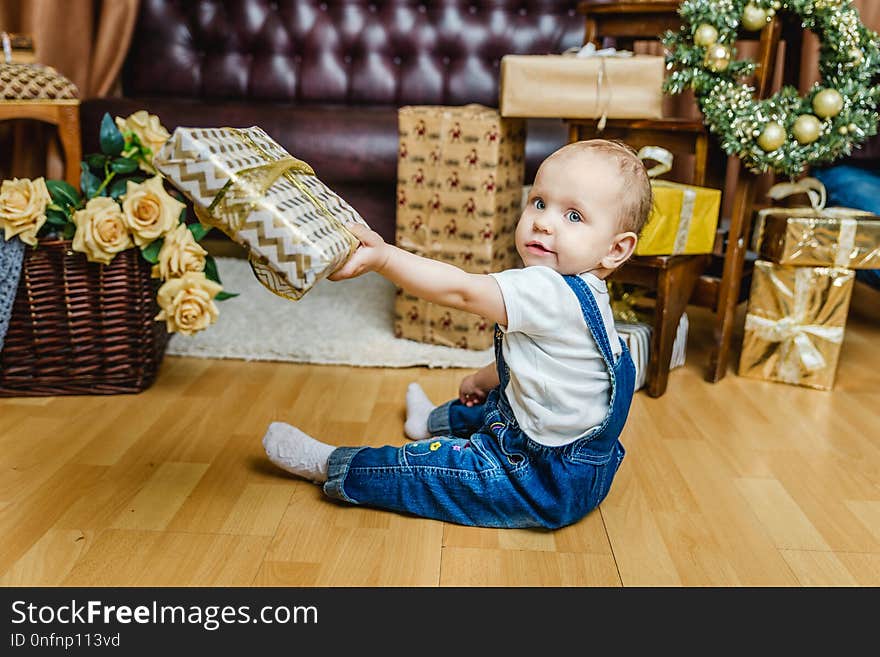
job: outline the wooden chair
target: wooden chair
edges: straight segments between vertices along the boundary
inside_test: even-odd
[[[5,87],[0,95],[0,120],[33,119],[56,126],[65,161],[64,180],[79,189],[81,166],[81,139],[78,92],[72,83],[52,69],[35,65],[32,40],[25,35],[11,35],[5,32],[0,35],[0,62],[5,62],[11,78],[15,77],[16,83],[20,80],[27,80],[21,87],[21,96],[15,97],[16,84],[0,82],[0,87]],[[21,131],[16,130],[16,151],[24,147]],[[32,76],[24,72],[28,66],[34,71]],[[43,84],[48,88],[40,91],[39,84]]]
[[[741,281],[751,270],[746,265],[746,248],[751,221],[756,177],[743,167],[740,171],[729,220],[720,221],[713,254],[699,255],[635,256],[611,276],[616,281],[646,286],[656,291],[654,327],[645,388],[650,396],[657,397],[665,393],[675,333],[682,314],[689,303],[705,306],[715,312],[715,340],[706,377],[711,383],[720,380],[727,370],[736,306],[749,289]],[[728,164],[733,160],[724,154],[700,118],[609,119],[600,134],[596,120],[568,120],[570,141],[601,137],[623,141],[637,150],[646,145],[662,146],[677,156],[693,156],[692,184],[724,189]],[[613,38],[618,49],[632,49],[635,41],[656,40],[668,29],[677,30],[682,23],[677,11],[679,3],[666,1],[616,2],[585,0],[578,6],[586,21],[585,42],[601,47],[603,38]],[[775,18],[761,31],[755,84],[757,97],[769,96],[780,39],[780,20]]]

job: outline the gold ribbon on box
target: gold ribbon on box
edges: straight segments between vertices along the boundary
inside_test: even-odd
[[[635,53],[625,50],[618,50],[612,47],[597,50],[593,43],[588,43],[582,47],[573,47],[566,50],[563,54],[583,58],[589,58],[594,57],[599,59],[600,66],[596,80],[596,114],[600,117],[597,124],[597,132],[601,133],[606,125],[608,111],[611,105],[613,96],[613,89],[610,83],[606,81],[608,77],[606,66],[607,57],[625,58],[632,57]]]
[[[295,186],[349,243],[348,257],[357,249],[359,242],[314,194],[313,195],[296,175],[316,176],[313,168],[305,162],[291,156],[275,159],[244,131],[233,128],[226,128],[242,142],[257,151],[267,162],[261,165],[240,170],[234,173],[215,196],[206,210],[193,203],[196,216],[202,224],[217,228],[232,239],[242,227],[248,216],[264,203],[264,194],[282,175]],[[248,257],[250,265],[259,281],[272,292],[286,299],[297,300],[302,297],[303,292],[293,287],[282,278],[264,257],[250,253]]]
[[[873,249],[863,243],[857,246],[859,219],[873,216],[870,212],[840,207],[826,207],[827,195],[825,187],[817,178],[805,177],[795,182],[777,183],[767,191],[767,196],[776,201],[781,200],[796,194],[805,194],[809,200],[810,207],[789,208],[784,206],[776,206],[762,209],[758,211],[752,244],[752,250],[760,252],[768,216],[772,214],[790,213],[792,219],[834,219],[839,228],[835,236],[820,236],[815,233],[812,225],[805,225],[801,235],[790,241],[794,242],[786,249],[796,254],[814,250],[822,246],[833,249],[833,259],[821,264],[817,261],[803,261],[804,265],[848,267],[859,266],[853,260],[854,254],[864,253],[863,261],[875,257],[880,246],[876,244]]]
[[[650,160],[657,163],[646,170],[653,186],[669,186],[682,190],[682,201],[673,246],[670,255],[677,255],[685,252],[694,216],[697,199],[697,187],[654,179],[671,170],[673,162],[673,154],[665,148],[654,146],[643,146],[636,155],[643,161]]]
[[[837,268],[809,267],[790,267],[757,261],[754,276],[762,278],[760,286],[753,283],[745,324],[746,338],[743,342],[740,369],[743,374],[814,387],[830,388],[840,346],[844,337],[844,326],[853,280],[853,271]],[[827,284],[817,285],[817,278],[830,278]],[[821,350],[814,341],[816,337],[826,343]],[[779,317],[773,318],[765,316],[780,313]],[[778,342],[778,349],[770,346]]]

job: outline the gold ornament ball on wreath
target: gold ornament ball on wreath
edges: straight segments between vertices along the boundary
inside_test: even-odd
[[[752,4],[748,3],[744,9],[742,14],[741,23],[744,28],[750,31],[756,31],[761,29],[766,25],[768,16],[767,11]]]
[[[811,114],[799,115],[794,124],[792,130],[793,135],[800,144],[805,145],[813,142],[819,139],[821,124],[818,118]]]
[[[843,107],[843,99],[840,93],[834,89],[824,89],[816,94],[812,102],[812,106],[815,114],[822,118],[829,118],[837,115]]]
[[[777,149],[784,144],[787,137],[787,133],[782,125],[776,122],[771,122],[766,125],[757,140],[758,145],[766,152],[771,152]]]
[[[715,44],[707,50],[705,61],[708,68],[714,72],[721,72],[727,69],[730,63],[731,53],[727,46],[720,44]]]
[[[716,28],[709,24],[700,24],[694,34],[694,43],[699,46],[707,47],[713,45],[718,40],[718,32]]]

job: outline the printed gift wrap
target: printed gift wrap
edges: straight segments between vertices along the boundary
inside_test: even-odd
[[[522,120],[501,118],[497,110],[479,105],[460,106],[404,106],[399,111],[399,143],[396,230],[396,245],[413,253],[452,264],[472,273],[488,273],[521,266],[515,247],[514,232],[522,209],[525,127]],[[432,305],[399,291],[395,307],[395,334],[399,337],[425,342],[472,349],[484,349],[492,345],[493,332],[479,316]]]
[[[671,169],[673,156],[668,150],[658,147],[643,147],[638,154],[641,159],[655,160],[659,163],[649,170],[654,202],[648,221],[642,231],[634,253],[638,255],[668,255],[709,253],[713,251],[721,203],[721,190],[677,183],[655,178]]]
[[[761,258],[778,264],[844,267],[854,269],[880,269],[880,217],[866,211],[837,207],[825,207],[826,192],[821,182],[814,178],[805,178],[795,183],[780,183],[770,188],[768,194],[771,198],[780,199],[795,193],[807,193],[812,207],[772,207],[759,210],[753,241],[753,248]]]
[[[242,129],[228,128],[177,128],[153,160],[154,166],[192,201],[198,218],[203,224],[215,227],[248,249],[250,262],[257,279],[270,291],[292,300],[300,299],[320,278],[330,274],[343,264],[360,243],[344,226],[353,222],[365,223],[356,211],[318,179],[308,164],[293,157],[258,127]]]
[[[801,267],[784,266],[758,260],[755,264],[745,324],[745,330],[739,367],[739,375],[829,390],[833,387],[854,280],[854,271],[845,268]]]

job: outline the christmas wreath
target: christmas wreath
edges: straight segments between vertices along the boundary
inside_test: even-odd
[[[676,94],[692,86],[709,130],[717,134],[726,153],[738,156],[749,169],[758,174],[769,170],[795,178],[809,164],[831,163],[877,132],[878,115],[876,110],[880,89],[871,83],[880,68],[880,40],[875,32],[866,28],[849,0],[683,0],[678,10],[684,25],[678,32],[667,32],[663,37],[669,74],[664,84],[665,92]],[[749,59],[737,60],[734,44],[740,31],[758,31],[781,10],[798,14],[804,28],[815,32],[821,41],[819,69],[821,79],[803,98],[794,87],[786,86],[768,99],[754,99],[755,88],[741,81],[755,72],[756,64]]]

